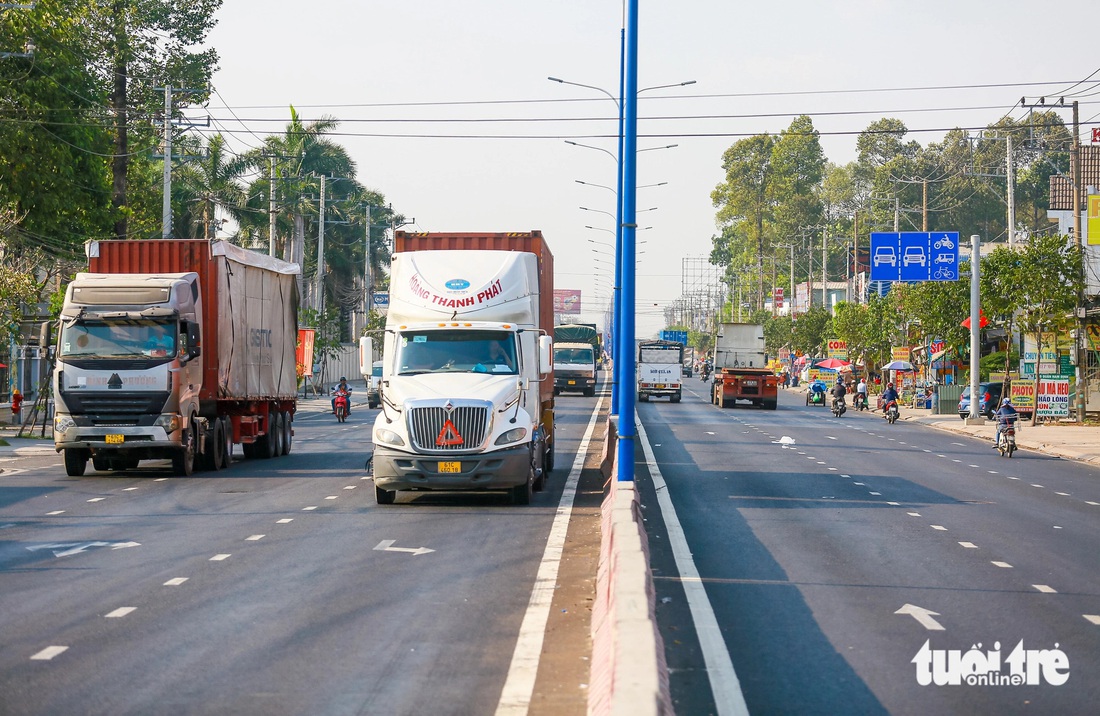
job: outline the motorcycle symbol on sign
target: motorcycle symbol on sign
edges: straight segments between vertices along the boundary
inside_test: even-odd
[[[935,249],[953,249],[955,245],[948,236],[944,236],[944,237],[937,241],[933,245]]]

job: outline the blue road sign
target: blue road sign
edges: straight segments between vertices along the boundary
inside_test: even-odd
[[[389,292],[375,292],[373,295],[373,304],[375,309],[383,309],[389,307]]]
[[[953,281],[959,279],[959,232],[905,232],[897,233],[875,232],[870,236],[871,281]]]

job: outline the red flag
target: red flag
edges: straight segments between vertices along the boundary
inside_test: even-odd
[[[979,313],[979,328],[985,328],[988,324],[988,319],[984,316],[984,312],[980,308]],[[971,320],[969,316],[959,324],[968,329],[970,329],[971,325]]]

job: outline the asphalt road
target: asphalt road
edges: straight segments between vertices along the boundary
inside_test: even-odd
[[[395,506],[378,506],[363,464],[375,411],[357,409],[343,426],[327,414],[299,414],[292,455],[268,461],[238,459],[229,470],[174,479],[152,462],[135,471],[67,477],[58,457],[20,457],[0,463],[0,714],[489,714],[497,712],[564,486],[597,400],[573,398],[560,401],[556,471],[530,507],[512,506],[504,494],[401,493]],[[583,685],[578,677],[568,687],[583,712]]]
[[[1100,473],[1096,468],[1024,451],[1006,460],[984,442],[901,422],[891,426],[871,412],[834,418],[826,408],[806,407],[800,394],[781,392],[778,411],[710,406],[702,382],[688,381],[682,404],[640,403],[638,409],[657,467],[648,464],[643,446],[636,449],[638,483],[646,516],[657,595],[657,615],[671,674],[671,690],[677,713],[922,714],[1095,713],[1100,694]],[[981,673],[986,681],[967,686],[966,675]],[[1010,682],[1015,667],[1023,670],[1023,685]],[[960,684],[940,684],[955,675]]]

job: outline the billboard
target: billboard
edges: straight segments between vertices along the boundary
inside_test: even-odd
[[[554,301],[554,314],[580,315],[581,311],[581,291],[572,289],[554,289],[553,295]]]

